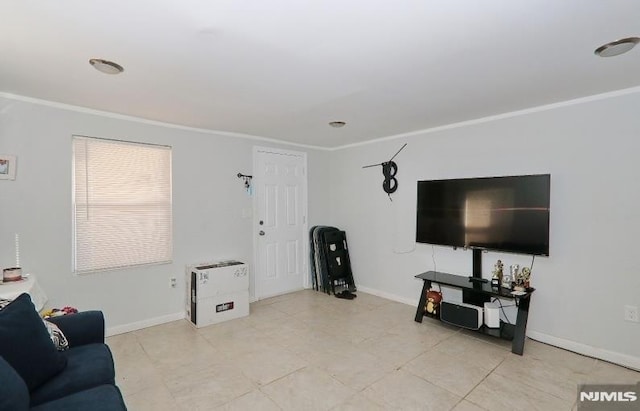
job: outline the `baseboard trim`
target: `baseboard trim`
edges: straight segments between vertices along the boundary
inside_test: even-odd
[[[356,284],[357,290],[369,294],[383,298],[415,307],[417,307],[416,300],[410,299],[404,297],[389,293],[381,291],[371,288]]]
[[[156,317],[147,319],[140,321],[135,322],[112,327],[106,327],[106,337],[121,334],[146,328],[162,324],[179,320],[185,318],[185,312],[179,312],[177,313],[169,314],[164,316]]]
[[[528,331],[527,336],[531,339],[573,352],[602,360],[629,368],[640,371],[640,358],[591,346],[577,342],[556,337],[535,331]]]

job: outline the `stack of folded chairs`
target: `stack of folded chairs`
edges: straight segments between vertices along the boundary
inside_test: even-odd
[[[310,231],[310,255],[311,277],[313,286],[316,291],[322,291],[328,294],[334,294],[337,298],[352,299],[356,297],[354,293],[356,289],[351,268],[346,238],[346,233],[334,227],[326,226],[313,226]]]

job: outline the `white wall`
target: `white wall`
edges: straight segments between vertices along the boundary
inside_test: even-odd
[[[413,244],[415,224],[415,193],[417,180],[468,177],[548,173],[552,175],[550,258],[536,258],[531,281],[537,290],[533,296],[528,327],[529,335],[541,340],[640,369],[640,324],[623,321],[623,305],[640,306],[640,261],[636,242],[640,225],[640,174],[637,161],[640,145],[640,92],[635,92],[559,106],[536,112],[359,146],[336,151],[332,159],[333,180],[341,182],[333,186],[332,223],[347,230],[354,276],[361,289],[385,294],[402,301],[416,303],[422,285],[413,275],[433,269],[432,249],[438,271],[471,275],[471,251]],[[399,188],[391,203],[383,191],[381,168],[361,169],[363,165],[385,161],[406,142],[409,146],[397,157]],[[493,253],[483,253],[483,272],[488,277],[498,257],[508,264],[530,265],[530,256]]]
[[[415,181],[423,179],[542,173],[552,174],[551,257],[536,259],[532,280],[535,287],[528,327],[529,336],[574,350],[640,368],[640,324],[623,322],[623,305],[640,305],[640,262],[635,256],[636,231],[640,226],[638,169],[634,161],[640,145],[640,118],[636,112],[640,104],[640,93],[636,92],[533,113],[329,152],[279,146],[308,153],[309,183],[309,225],[332,224],[347,230],[353,269],[359,287],[415,305],[422,285],[413,275],[434,268],[433,257],[439,270],[468,275],[471,270],[471,252],[414,244]],[[173,318],[183,311],[183,283],[176,290],[169,287],[170,276],[182,277],[185,263],[231,257],[253,262],[252,219],[242,219],[242,210],[253,206],[235,175],[252,171],[252,145],[270,146],[270,143],[157,126],[29,103],[0,96],[0,153],[18,155],[17,181],[0,181],[0,267],[13,265],[13,233],[21,233],[22,266],[37,275],[50,298],[50,305],[105,310],[109,328],[120,331]],[[71,273],[71,138],[73,134],[173,145],[174,264],[78,276]],[[399,165],[399,189],[391,203],[381,188],[382,176],[380,168],[361,169],[363,165],[386,161],[405,141],[410,144],[396,159]],[[488,252],[484,257],[484,271],[487,275],[496,259],[527,266],[529,257]]]
[[[328,188],[322,167],[330,153],[276,144],[260,140],[252,140],[171,128],[74,111],[0,97],[0,153],[17,155],[18,159],[17,180],[0,182],[0,267],[6,267],[14,265],[13,233],[20,233],[21,249],[21,264],[27,272],[34,273],[49,297],[49,306],[58,307],[68,305],[83,309],[99,309],[105,312],[108,328],[116,332],[177,318],[184,309],[184,268],[186,264],[221,258],[235,258],[253,263],[252,218],[242,218],[243,210],[252,211],[252,200],[245,192],[237,173],[252,174],[252,149],[254,145],[279,147],[308,152],[309,186],[318,188],[309,190],[309,225],[323,223],[329,216],[328,206],[323,206]],[[172,145],[173,191],[174,259],[172,264],[143,267],[78,276],[72,273],[71,172],[71,138],[72,134]],[[179,280],[177,289],[170,288],[170,279],[173,275]]]

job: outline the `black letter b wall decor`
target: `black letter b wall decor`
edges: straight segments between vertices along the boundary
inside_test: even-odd
[[[390,200],[392,200],[391,195],[393,193],[397,190],[398,186],[398,182],[395,176],[398,171],[398,165],[392,160],[406,147],[407,143],[405,143],[395,154],[389,161],[377,164],[365,166],[362,168],[367,168],[371,167],[382,166],[382,170],[384,178],[383,185],[383,189],[388,195]]]
[[[387,194],[391,194],[396,191],[398,186],[398,182],[395,176],[397,173],[398,168],[396,163],[392,161],[382,163],[382,170],[384,177],[383,185],[383,189]]]

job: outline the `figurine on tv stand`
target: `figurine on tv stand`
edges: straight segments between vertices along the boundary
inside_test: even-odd
[[[519,291],[525,291],[529,288],[530,282],[531,270],[527,267],[523,267],[521,271],[517,276],[516,283],[514,290]]]
[[[514,275],[513,277],[513,273],[514,265],[510,266],[510,273],[503,274],[501,278],[501,282],[500,285],[502,288],[511,289],[512,287],[512,283],[515,279]]]
[[[501,286],[502,288],[511,289],[512,287],[512,279],[510,274],[505,274],[504,276],[503,274]]]
[[[425,307],[425,311],[431,315],[437,317],[439,314],[439,306],[442,299],[442,293],[438,291],[432,290],[427,291],[427,301]]]
[[[521,272],[522,279],[523,281],[523,285],[525,288],[526,289],[530,288],[530,284],[531,270],[530,268],[524,267]]]
[[[491,282],[492,287],[496,288],[500,286],[502,282],[503,272],[503,264],[501,260],[497,260],[496,264],[494,265],[494,269],[492,273],[493,274]]]

